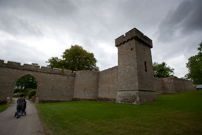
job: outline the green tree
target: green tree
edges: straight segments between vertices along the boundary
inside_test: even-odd
[[[156,62],[153,63],[154,77],[156,77],[163,78],[173,76],[174,72],[174,69],[168,66],[167,65],[165,62],[163,62],[160,64]]]
[[[202,42],[198,45],[200,46],[196,49],[198,49],[198,54],[189,58],[188,61],[188,63],[186,63],[186,67],[187,67],[189,72],[184,76],[188,79],[191,79],[192,80],[194,84],[202,84]]]
[[[52,68],[59,68],[63,69],[65,67],[61,64],[63,64],[62,60],[57,57],[50,57],[52,58],[48,59],[47,63],[49,63],[49,65],[48,66]]]
[[[29,75],[26,75],[22,77],[19,79],[18,80],[16,83],[16,86],[21,88],[22,90],[22,88],[26,89],[30,88],[35,89],[37,88],[37,83],[34,77],[28,74]]]
[[[75,46],[71,46],[71,48],[65,50],[62,56],[62,59],[60,59],[57,57],[53,57],[46,62],[50,64],[48,66],[52,68],[56,68],[67,69],[73,71],[86,70],[90,70],[99,71],[99,69],[96,65],[97,60],[94,58],[94,54],[92,53],[90,53],[85,50],[80,46],[78,45],[73,45]]]
[[[39,64],[37,63],[32,63],[31,65],[39,66]]]

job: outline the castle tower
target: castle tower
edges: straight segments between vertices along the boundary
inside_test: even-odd
[[[157,99],[153,86],[154,80],[152,61],[151,52],[152,44],[152,40],[150,39],[141,32],[135,28],[126,33],[125,36],[123,35],[115,39],[115,45],[118,49],[118,91],[116,99],[116,102],[120,103],[137,104],[144,104],[150,102],[151,102]]]

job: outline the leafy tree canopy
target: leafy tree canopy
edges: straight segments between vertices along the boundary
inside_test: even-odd
[[[72,45],[70,49],[67,49],[63,52],[62,59],[60,59],[57,57],[53,57],[49,59],[48,59],[47,63],[49,63],[48,67],[55,68],[67,69],[73,71],[86,70],[90,70],[99,71],[99,69],[96,65],[97,60],[94,58],[94,54],[92,53],[90,53],[85,50],[80,46],[78,45],[74,45],[73,47]]]
[[[198,54],[189,58],[188,61],[188,63],[186,63],[186,67],[188,68],[188,74],[185,75],[186,78],[189,79],[193,80],[193,83],[196,84],[202,84],[202,41],[199,45],[198,49],[197,47],[198,51]]]
[[[32,63],[31,65],[39,66],[38,63]]]
[[[163,78],[173,76],[174,72],[174,69],[169,67],[170,66],[166,66],[168,65],[164,62],[163,62],[160,64],[156,62],[153,63],[154,77],[156,77]]]
[[[37,83],[34,77],[30,75],[26,75],[24,76],[17,80],[19,81],[16,82],[16,86],[21,88],[22,89],[26,89],[30,88],[35,89],[37,88]]]

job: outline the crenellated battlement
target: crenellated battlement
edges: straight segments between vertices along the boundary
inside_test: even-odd
[[[57,74],[70,76],[74,76],[74,75],[70,70],[66,70],[62,71],[61,69],[56,68],[50,69],[52,68],[42,66],[40,69],[40,66],[27,64],[21,65],[21,63],[17,62],[9,61],[6,63],[3,62],[5,61],[0,59],[0,67],[9,68],[21,70],[25,70],[37,72],[49,73],[53,74]]]
[[[146,36],[140,31],[137,29],[135,28],[131,30],[126,33],[125,36],[123,35],[119,37],[116,39],[115,40],[115,46],[117,47],[131,40],[136,39],[140,41],[151,48],[153,47],[152,42],[152,40]]]

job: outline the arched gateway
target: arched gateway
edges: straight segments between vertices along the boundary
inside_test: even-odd
[[[29,74],[35,78],[37,82],[37,88],[36,101],[42,101],[40,102],[47,101],[63,101],[72,100],[73,94],[74,77],[71,71],[65,71],[63,72],[59,69],[52,69],[45,67],[38,68],[40,67],[38,66],[37,66],[25,64],[21,67],[20,63],[12,62],[8,61],[8,63],[4,63],[4,61],[0,59],[0,102],[6,102],[4,101],[10,102],[12,98],[15,85],[18,79],[28,74]]]

